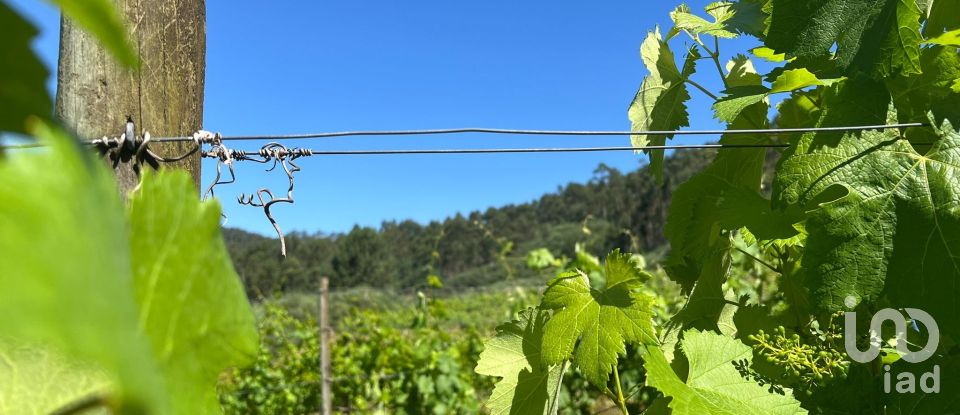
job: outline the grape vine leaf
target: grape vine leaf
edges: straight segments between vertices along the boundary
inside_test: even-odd
[[[789,99],[783,102],[787,107],[780,106],[781,115],[790,114],[788,118],[777,120],[785,122],[797,122],[796,127],[828,127],[878,125],[888,123],[891,98],[884,82],[861,77],[843,79],[825,86],[804,93],[805,97],[796,96],[798,100],[793,102]],[[843,132],[822,131],[813,133],[784,135],[792,144],[801,138],[798,137],[814,136],[814,140],[821,145],[835,145],[843,135]],[[784,155],[789,156],[795,147],[790,147],[784,150]],[[808,124],[810,118],[816,118],[813,123]],[[778,183],[774,180],[774,193]],[[774,198],[774,204],[779,205],[778,201]],[[781,157],[781,162],[786,158]]]
[[[705,169],[677,188],[674,192],[664,232],[672,247],[666,262],[666,268],[671,278],[689,291],[706,267],[706,261],[720,261],[719,257],[712,255],[712,251],[727,249],[729,240],[722,232],[741,228],[745,226],[762,239],[776,239],[788,237],[796,233],[792,227],[794,219],[772,208],[770,202],[759,194],[766,152],[765,148],[727,148],[719,150],[715,160]],[[767,127],[767,103],[760,101],[740,112],[730,127],[734,129],[761,129]],[[769,137],[761,134],[738,135],[728,134],[721,137],[720,144],[751,145],[769,143]],[[731,71],[728,75],[729,82],[736,82],[745,76],[738,71]],[[754,77],[749,81],[759,85],[760,77]]]
[[[738,54],[733,57],[726,65],[727,74],[726,77],[726,85],[730,87],[740,87],[761,85],[762,79],[756,71],[752,61],[744,55]]]
[[[774,196],[781,204],[805,206],[808,210],[806,250],[803,261],[812,298],[820,309],[834,311],[847,308],[850,299],[857,303],[876,300],[885,293],[894,306],[921,308],[935,317],[944,333],[954,336],[960,333],[960,320],[952,317],[960,314],[960,304],[952,300],[960,294],[960,176],[960,137],[947,120],[937,132],[939,138],[927,152],[920,154],[895,130],[848,133],[835,143],[825,143],[814,135],[804,135],[781,162],[775,182]]]
[[[941,34],[933,38],[927,40],[923,43],[932,44],[946,46],[960,47],[960,29],[947,32]]]
[[[617,362],[618,356],[626,353],[625,343],[657,344],[653,323],[653,297],[636,291],[651,276],[638,268],[629,254],[615,250],[608,255],[604,264],[606,286],[601,288],[591,288],[588,277],[579,270],[562,274],[550,282],[542,300],[541,307],[555,311],[544,327],[544,338],[548,340],[543,343],[542,356],[544,365],[557,365],[573,356],[573,362],[590,382],[604,390],[613,367]]]
[[[840,67],[847,70],[848,74],[865,73],[878,78],[887,77],[898,73],[907,74],[920,73],[919,57],[920,53],[920,10],[914,0],[814,0],[808,1],[772,0],[771,24],[766,39],[766,45],[777,52],[795,56],[802,62],[828,55],[836,43],[835,58]]]
[[[805,68],[799,68],[783,71],[775,80],[769,89],[758,84],[754,85],[734,86],[726,91],[726,95],[714,104],[715,117],[722,121],[729,123],[733,122],[745,108],[763,101],[772,94],[790,92],[813,86],[826,85],[834,80],[822,80]]]
[[[628,110],[628,116],[631,122],[633,131],[671,131],[689,125],[688,113],[685,102],[690,99],[685,82],[694,71],[699,54],[696,47],[689,49],[682,72],[677,67],[674,56],[667,43],[661,37],[659,29],[648,34],[641,46],[641,57],[645,66],[650,73],[643,81]],[[664,145],[667,139],[673,138],[670,134],[661,135],[635,134],[630,137],[633,147],[642,147],[650,145]],[[650,167],[658,182],[662,182],[664,150],[642,150],[650,156]]]
[[[932,112],[937,123],[947,118],[955,125],[960,125],[960,93],[952,92],[951,87],[960,77],[960,56],[954,48],[935,46],[926,48],[921,53],[922,74],[909,76],[900,76],[887,79],[886,83],[897,111],[897,119],[901,122],[926,122],[928,112]],[[929,142],[937,138],[928,127],[907,129],[907,135],[913,142]]]
[[[201,203],[185,172],[168,171],[146,175],[126,214],[110,172],[103,163],[88,156],[74,139],[45,123],[33,127],[42,143],[48,144],[48,152],[20,154],[0,163],[0,195],[6,202],[0,205],[0,249],[16,260],[0,260],[0,277],[4,290],[0,291],[0,312],[19,318],[0,320],[0,331],[5,339],[0,354],[24,356],[14,348],[26,345],[56,352],[73,364],[89,365],[110,382],[102,391],[116,413],[168,413],[179,414],[220,413],[215,389],[218,375],[229,366],[251,361],[257,350],[257,336],[250,307],[228,258],[219,233],[219,206],[215,203]],[[8,386],[50,392],[38,396],[30,402],[38,408],[81,399],[85,396],[65,397],[60,389],[30,383]],[[22,382],[40,382],[43,378],[23,371],[39,368],[15,361]],[[84,373],[71,373],[63,378],[72,381]]]
[[[743,376],[735,363],[749,367],[753,358],[753,350],[736,339],[714,333],[687,329],[684,333],[681,347],[689,362],[689,370],[684,380],[675,373],[659,348],[654,346],[645,348],[644,365],[647,372],[647,383],[661,391],[666,396],[672,398],[668,405],[674,415],[769,414],[780,415],[807,414],[789,391],[781,395]]]
[[[727,276],[730,268],[729,240],[725,238],[711,251],[704,254],[698,265],[702,268],[688,270],[692,276],[695,272],[696,280],[689,297],[683,308],[672,317],[669,323],[670,327],[695,328],[707,330],[719,330],[718,325],[727,302],[724,292],[723,285],[727,280]],[[677,269],[669,269],[675,273]]]
[[[819,118],[819,106],[818,102],[823,92],[820,88],[806,91],[795,91],[787,98],[780,102],[777,106],[777,112],[774,124],[781,128],[805,128],[814,126],[817,122]],[[785,143],[794,142],[803,133],[789,133],[780,136]]]
[[[706,13],[712,18],[712,22],[692,13],[689,7],[683,4],[670,13],[676,29],[687,31],[696,36],[704,34],[721,38],[735,38],[741,33],[745,33],[760,36],[765,29],[764,22],[766,16],[762,11],[762,5],[756,1],[741,1],[737,2],[719,1],[708,4],[705,8]]]
[[[92,396],[110,389],[111,382],[108,376],[94,366],[82,364],[55,351],[35,344],[29,344],[0,340],[0,380],[0,414],[49,414],[70,404],[78,397]]]
[[[537,271],[543,270],[552,266],[556,266],[559,262],[552,254],[548,248],[539,248],[528,252],[526,259],[526,264],[528,268]]]
[[[737,32],[763,39],[769,27],[769,13],[763,8],[771,0],[740,0],[735,2],[731,5],[734,15],[727,21],[728,26],[736,30]]]
[[[40,142],[48,145],[47,152],[12,155],[0,163],[0,228],[0,252],[4,253],[0,262],[0,315],[18,317],[0,319],[0,331],[8,344],[34,344],[60,352],[66,357],[98,366],[117,385],[116,390],[123,398],[120,409],[154,408],[161,413],[167,411],[165,387],[152,361],[149,345],[137,332],[137,306],[133,299],[132,275],[128,232],[118,191],[110,174],[102,164],[85,153],[73,138],[45,124],[31,126]],[[34,400],[35,408],[62,401],[60,396],[38,397]],[[10,387],[39,389],[40,385],[9,385]],[[24,374],[19,378],[25,382],[40,378]],[[4,348],[0,353],[15,353]]]
[[[773,49],[766,47],[757,47],[750,50],[751,54],[757,57],[765,60],[769,62],[778,63],[782,62],[786,60],[786,55],[783,53],[776,53]]]
[[[544,339],[543,330],[547,315],[531,308],[519,313],[518,319],[497,327],[497,334],[485,342],[475,370],[479,374],[503,378],[497,382],[486,404],[491,414],[556,414],[557,408],[558,390],[564,369],[563,364],[546,367],[542,365],[540,353]]]
[[[733,38],[737,37],[736,31],[727,25],[727,21],[735,15],[736,11],[732,9],[733,3],[722,1],[711,3],[705,7],[705,11],[713,18],[713,23],[692,13],[690,9],[686,4],[682,4],[669,14],[676,28],[688,31],[693,34],[698,36],[702,34],[724,38]]]
[[[129,208],[134,289],[139,309],[139,326],[150,340],[155,359],[172,395],[173,414],[220,413],[216,386],[219,375],[228,368],[253,363],[258,351],[258,337],[254,317],[241,282],[234,270],[220,233],[220,206],[216,200],[201,202],[197,196],[190,177],[183,171],[169,170],[154,174],[146,172],[139,189],[130,199]]]
[[[139,66],[139,59],[127,36],[127,31],[122,24],[121,17],[117,9],[111,1],[107,0],[51,0],[51,2],[59,6],[66,17],[74,21],[99,40],[106,49],[116,58],[118,62],[126,66],[135,68]]]
[[[960,0],[937,0],[932,2],[923,29],[923,35],[929,38],[937,36],[944,32],[960,28]]]
[[[48,73],[43,64],[31,50],[31,44],[38,31],[28,22],[14,12],[7,4],[0,1],[0,31],[3,35],[4,43],[2,49],[4,57],[3,69],[0,73],[0,103],[4,107],[0,113],[0,131],[9,131],[27,134],[26,121],[28,117],[33,116],[48,119],[52,113],[52,102],[45,89]]]

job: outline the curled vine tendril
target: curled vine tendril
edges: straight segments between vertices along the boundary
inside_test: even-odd
[[[237,198],[240,204],[263,208],[264,214],[273,226],[278,236],[281,246],[281,256],[286,257],[286,248],[284,235],[278,223],[271,213],[271,207],[277,203],[293,203],[294,174],[301,169],[294,161],[298,158],[312,155],[312,150],[299,148],[290,149],[279,143],[272,142],[263,146],[258,153],[259,158],[243,155],[244,159],[261,163],[274,162],[266,171],[272,171],[279,165],[287,175],[289,184],[286,197],[277,197],[270,189],[262,188],[249,195],[242,194]]]

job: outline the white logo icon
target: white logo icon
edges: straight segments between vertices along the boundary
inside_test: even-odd
[[[920,363],[930,358],[937,350],[940,337],[939,328],[936,322],[930,314],[922,310],[913,308],[903,309],[913,322],[921,322],[928,332],[927,344],[920,350],[913,351],[908,348],[907,335],[907,327],[908,323],[903,314],[895,309],[886,308],[879,311],[872,317],[869,330],[870,340],[866,351],[859,350],[856,344],[857,332],[856,312],[845,312],[845,321],[844,345],[847,353],[852,360],[861,363],[868,363],[874,361],[881,351],[882,340],[880,336],[882,324],[887,321],[894,323],[896,348],[902,360],[911,363]],[[919,388],[926,393],[939,393],[939,366],[934,364],[932,372],[921,374]],[[907,371],[896,374],[896,392],[901,393],[915,393],[917,385],[916,375]],[[890,394],[891,386],[891,365],[884,365],[884,391]],[[848,297],[845,301],[846,305],[851,308],[857,303],[855,299]]]

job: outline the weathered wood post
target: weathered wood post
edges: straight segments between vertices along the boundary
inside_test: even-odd
[[[115,0],[124,20],[128,35],[141,61],[140,72],[122,68],[93,38],[68,19],[62,18],[61,29],[56,114],[83,139],[94,139],[107,135],[113,138],[121,133],[128,117],[134,121],[137,135],[146,129],[153,137],[190,135],[201,128],[204,91],[206,34],[205,17],[205,0]],[[115,168],[121,191],[125,193],[136,186],[138,179],[131,162],[121,161]],[[162,156],[180,155],[193,147],[193,142],[154,144],[150,147]],[[166,166],[188,170],[199,190],[200,156],[196,154],[181,161]]]
[[[322,387],[321,394],[321,411],[322,415],[330,415],[332,411],[331,379],[330,342],[332,329],[329,325],[329,312],[328,308],[329,298],[329,281],[327,277],[322,277],[320,283],[319,317],[320,335],[320,363]]]

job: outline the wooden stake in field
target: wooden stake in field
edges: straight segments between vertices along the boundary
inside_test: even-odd
[[[61,27],[56,114],[83,139],[95,139],[104,136],[117,137],[123,130],[128,117],[134,121],[137,136],[145,129],[153,136],[187,136],[201,128],[204,92],[206,39],[205,0],[115,0],[124,20],[129,38],[138,54],[141,65],[140,72],[123,68],[100,46],[98,42],[69,19],[62,19]],[[116,160],[115,169],[121,190],[124,194],[137,186],[138,180],[131,158]],[[200,156],[196,154],[181,161],[164,165],[189,171],[198,189],[200,177]],[[153,143],[150,148],[163,156],[176,156],[184,153],[195,144],[187,143]]]
[[[319,314],[320,338],[320,362],[322,389],[321,392],[321,411],[322,415],[330,415],[332,410],[331,380],[330,342],[332,329],[329,325],[328,297],[329,291],[329,282],[327,277],[322,277],[320,287]]]

